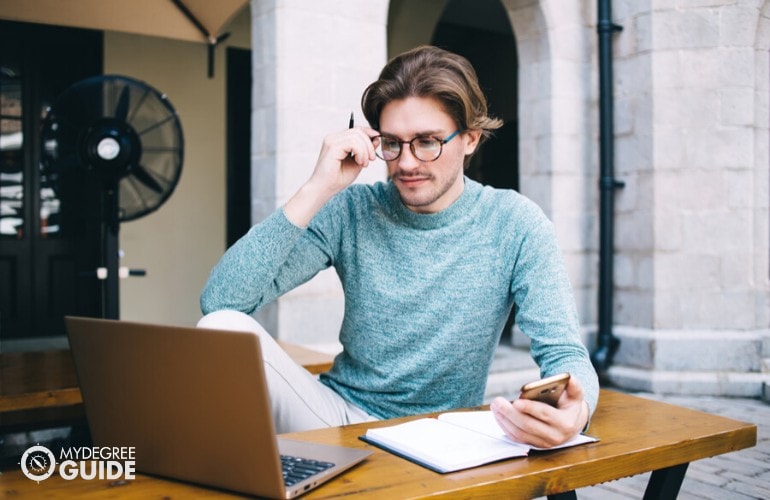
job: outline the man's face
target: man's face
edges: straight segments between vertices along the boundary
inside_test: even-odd
[[[397,159],[386,162],[389,175],[399,192],[402,201],[410,210],[420,213],[435,213],[443,210],[452,204],[462,194],[464,187],[463,175],[464,169],[463,164],[465,156],[473,152],[478,144],[480,131],[468,130],[461,133],[442,146],[442,151],[438,159],[428,162],[417,159],[407,144],[402,144],[401,154]],[[434,137],[442,140],[451,136],[459,127],[435,98],[410,97],[405,99],[392,101],[383,107],[380,117],[380,133],[407,142],[417,137]]]

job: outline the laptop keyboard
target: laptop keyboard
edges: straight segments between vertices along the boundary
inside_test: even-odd
[[[330,468],[334,466],[333,463],[285,455],[281,455],[282,468],[284,481],[287,486],[291,486],[306,479],[311,476]]]

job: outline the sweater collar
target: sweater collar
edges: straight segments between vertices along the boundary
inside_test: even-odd
[[[392,181],[387,182],[388,201],[397,218],[408,226],[418,229],[433,229],[446,226],[470,213],[470,208],[481,185],[466,176],[464,180],[464,188],[461,196],[448,207],[440,212],[424,214],[412,211],[403,204],[398,191]]]

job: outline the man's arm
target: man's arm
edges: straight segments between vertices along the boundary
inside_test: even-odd
[[[531,205],[521,209],[529,211],[529,224],[521,228],[526,233],[516,256],[511,290],[517,305],[516,321],[521,330],[531,338],[531,353],[543,376],[566,372],[571,373],[571,381],[556,408],[536,401],[516,400],[513,404],[502,398],[494,402],[492,409],[502,428],[513,438],[541,447],[550,447],[565,441],[584,429],[598,401],[598,379],[587,350],[581,339],[576,307],[569,280],[552,225],[541,211]]]
[[[226,252],[212,271],[201,295],[200,301],[203,314],[222,309],[232,309],[249,313],[302,283],[328,265],[328,256],[309,245],[297,246],[297,241],[305,235],[305,229],[312,219],[331,198],[352,183],[361,171],[374,157],[374,149],[370,137],[378,134],[374,130],[361,127],[329,135],[324,140],[317,164],[311,177],[283,207],[255,226]]]
[[[315,215],[331,198],[354,182],[362,170],[375,159],[374,146],[371,138],[379,134],[371,128],[359,127],[328,135],[324,139],[320,154],[313,173],[310,178],[284,206],[285,216],[298,227],[306,227]]]

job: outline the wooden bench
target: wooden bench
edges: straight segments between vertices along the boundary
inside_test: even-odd
[[[310,349],[302,345],[278,341],[278,343],[289,355],[295,362],[303,367],[313,374],[319,374],[328,371],[332,366],[334,359],[334,355],[329,354]]]
[[[9,353],[0,354],[0,433],[45,428],[83,423],[85,416],[75,369],[69,349],[48,351]],[[333,362],[333,355],[312,350],[300,345],[283,342],[278,342],[295,361],[312,373],[317,374],[329,370]]]

